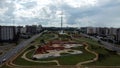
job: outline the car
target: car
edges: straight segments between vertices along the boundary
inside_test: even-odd
[[[6,60],[5,57],[2,61],[3,62],[7,61]]]
[[[17,51],[14,51],[14,53],[17,53]]]

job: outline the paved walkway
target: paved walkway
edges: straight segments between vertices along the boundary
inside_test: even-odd
[[[78,68],[80,68],[82,64],[85,64],[93,62],[98,60],[98,53],[95,52],[88,49],[89,45],[87,43],[83,43],[85,46],[85,50],[95,55],[96,57],[91,60],[81,62],[76,65]]]
[[[83,65],[81,64],[85,64],[93,62],[98,60],[98,53],[95,52],[88,49],[89,45],[88,44],[84,42],[83,45],[85,45],[85,50],[95,55],[96,57],[91,60],[81,62],[77,64],[76,65],[77,68],[79,68]],[[72,35],[71,38],[78,40],[78,39],[73,37]]]
[[[21,58],[22,58],[28,61],[32,62],[45,63],[53,62],[57,63],[57,66],[60,66],[59,62],[57,60],[47,61],[35,61],[30,59],[26,57],[26,54],[33,50],[34,49],[30,50],[26,52],[25,52]]]

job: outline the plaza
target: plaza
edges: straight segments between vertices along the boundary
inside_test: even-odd
[[[74,42],[70,42],[66,41],[68,42],[62,41],[53,41],[49,43],[47,43],[47,44],[42,46],[41,48],[41,46],[38,48],[33,56],[33,58],[39,59],[46,58],[58,57],[63,56],[69,56],[73,54],[82,54],[82,51],[71,49],[73,47],[78,47],[83,45],[81,44],[79,44]],[[66,53],[68,55],[61,55],[62,53]],[[71,51],[71,52],[70,53],[70,51]]]

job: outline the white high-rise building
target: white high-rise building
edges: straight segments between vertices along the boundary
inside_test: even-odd
[[[15,38],[15,27],[13,26],[0,26],[0,41],[13,41]]]

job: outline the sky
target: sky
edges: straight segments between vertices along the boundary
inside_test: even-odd
[[[61,19],[61,15],[63,18],[63,26],[66,27],[84,27],[88,26],[93,27],[120,27],[120,0],[0,0],[0,25],[14,25],[18,26],[31,25],[37,25],[41,24],[42,26],[53,27],[60,27]]]

